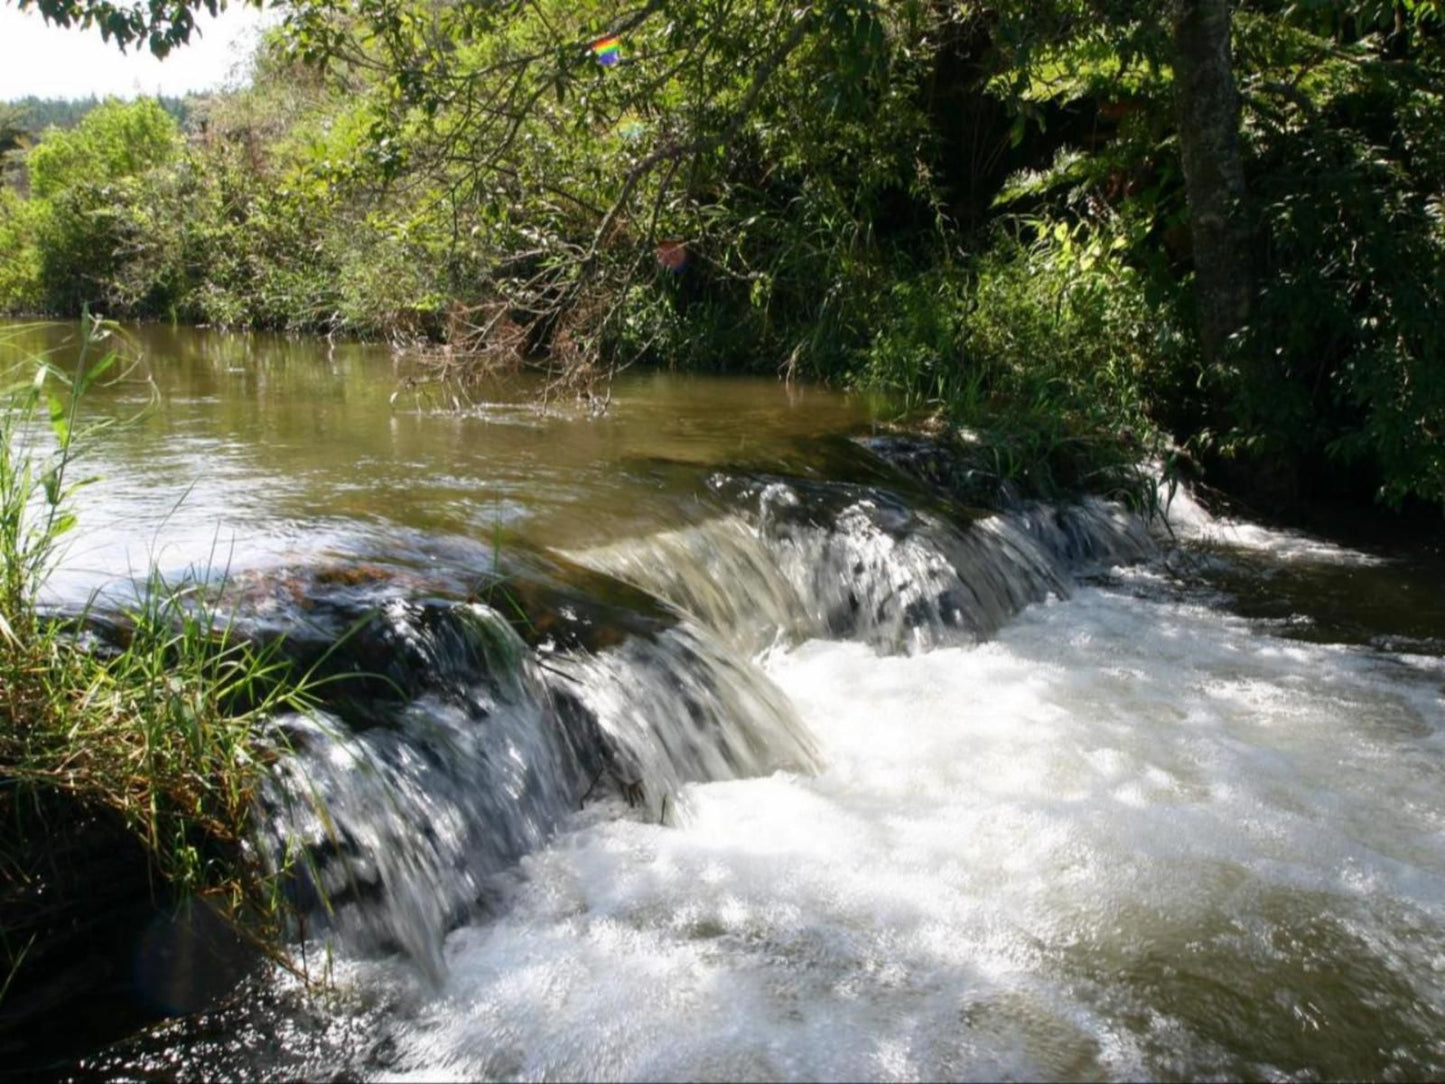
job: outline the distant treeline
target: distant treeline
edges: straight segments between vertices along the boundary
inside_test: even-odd
[[[0,141],[7,132],[37,135],[49,128],[71,129],[105,100],[94,95],[83,98],[44,98],[31,95],[8,102],[0,102]],[[188,124],[198,95],[147,95],[183,127]]]

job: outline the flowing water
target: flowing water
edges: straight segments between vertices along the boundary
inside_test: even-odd
[[[302,856],[291,890],[314,915],[307,966],[330,970],[330,986],[309,992],[288,975],[256,974],[232,1004],[171,1023],[85,1061],[79,1070],[126,1076],[354,1076],[383,1079],[1407,1078],[1445,1074],[1445,568],[1429,545],[1392,555],[1210,515],[1185,492],[1153,529],[1107,503],[1016,505],[994,516],[951,506],[869,451],[870,403],[767,381],[622,377],[603,416],[570,401],[541,409],[527,385],[499,386],[466,412],[442,415],[397,389],[389,356],[368,348],[146,328],[140,335],[159,402],[137,421],[96,439],[78,539],[51,588],[61,602],[116,587],[154,559],[171,576],[228,565],[243,622],[315,656],[351,627],[343,664],[386,681],[275,724],[292,746],[264,803],[260,846],[276,862]],[[135,381],[101,391],[95,408],[125,416],[153,393]],[[29,349],[66,334],[55,328],[24,333]]]

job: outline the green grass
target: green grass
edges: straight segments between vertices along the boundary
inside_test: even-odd
[[[239,635],[223,612],[215,588],[196,582],[167,584],[155,572],[132,604],[106,614],[104,636],[90,613],[58,614],[45,607],[41,595],[65,537],[78,522],[70,507],[80,482],[73,481],[76,456],[97,426],[81,427],[79,407],[89,386],[121,370],[119,354],[100,349],[114,329],[87,319],[78,366],[62,373],[45,358],[30,358],[9,374],[0,403],[0,767],[0,870],[13,886],[26,862],[63,860],[65,841],[56,830],[79,810],[116,822],[141,846],[165,899],[202,898],[263,947],[279,947],[286,919],[282,880],[288,871],[267,869],[249,844],[257,796],[271,761],[283,751],[268,734],[265,720],[277,710],[307,706],[308,685],[291,674],[276,646],[258,647]],[[19,967],[24,938],[6,938],[10,964],[0,963],[0,975]]]

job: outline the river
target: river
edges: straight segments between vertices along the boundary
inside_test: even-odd
[[[329,987],[308,991],[287,974],[257,973],[229,1006],[172,1022],[87,1060],[83,1072],[152,1077],[316,1076],[385,1079],[848,1079],[1429,1078],[1445,1073],[1445,571],[1437,544],[1389,551],[1211,515],[1185,492],[1171,510],[1172,534],[1098,504],[977,518],[866,474],[838,443],[875,434],[881,408],[865,399],[764,381],[624,373],[603,413],[567,398],[539,407],[534,384],[503,380],[451,413],[399,385],[391,355],[374,347],[146,327],[132,331],[146,363],[94,398],[96,414],[135,419],[94,438],[85,463],[103,479],[80,496],[81,529],[50,589],[62,601],[117,587],[155,561],[167,575],[231,573],[250,602],[318,567],[371,569],[346,605],[384,613],[378,651],[425,671],[382,726],[354,715],[284,720],[346,843],[349,883],[371,887],[342,904],[330,930]],[[502,566],[529,606],[528,577],[571,592],[518,634],[465,585]],[[293,779],[281,779],[266,816],[274,833],[321,838]],[[24,331],[25,348],[64,348],[65,327]],[[311,575],[305,611],[337,582]],[[288,601],[265,619],[296,620]]]

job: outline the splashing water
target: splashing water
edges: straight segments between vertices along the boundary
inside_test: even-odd
[[[983,639],[1029,603],[1067,595],[1072,571],[1139,560],[1154,550],[1142,521],[1099,499],[1062,507],[1037,504],[959,526],[932,512],[912,508],[887,492],[847,486],[817,487],[772,480],[741,485],[741,497],[756,510],[750,515],[729,514],[696,526],[568,555],[580,563],[637,584],[679,605],[744,651],[758,651],[776,641],[792,644],[810,636],[856,637],[882,650],[921,650],[937,644]],[[725,477],[713,480],[715,488],[740,488]]]
[[[445,945],[450,977],[440,996],[418,996],[395,1023],[379,1075],[405,1078],[806,1079],[1434,1076],[1445,1066],[1445,785],[1441,661],[1292,643],[1200,606],[1144,600],[1126,591],[1086,588],[1072,599],[1032,608],[988,645],[881,659],[862,644],[813,641],[772,659],[769,670],[820,741],[827,770],[692,787],[678,828],[621,820],[585,826],[526,860],[502,918],[454,932]],[[393,982],[361,967],[352,982]]]
[[[783,767],[806,769],[815,763],[812,747],[784,698],[755,666],[714,646],[701,631],[677,625],[652,639],[630,638],[611,651],[556,653],[536,661],[500,613],[477,603],[425,607],[393,599],[367,632],[393,660],[393,671],[411,686],[397,704],[379,712],[386,722],[357,730],[324,711],[276,721],[296,755],[281,758],[263,805],[262,837],[271,843],[273,865],[296,870],[291,889],[304,910],[340,936],[351,951],[403,950],[433,982],[445,974],[440,938],[491,896],[494,879],[523,855],[543,845],[572,811],[621,784],[632,801],[652,802],[661,812],[686,782],[746,777]]]
[[[1333,564],[1366,567],[1383,563],[1381,558],[1293,531],[1265,526],[1226,516],[1217,516],[1207,510],[1186,486],[1159,493],[1159,501],[1176,536],[1198,545],[1221,547],[1267,556],[1277,561]]]
[[[1108,505],[1026,506],[985,469],[982,445],[953,457],[924,439],[866,435],[872,406],[815,388],[635,372],[619,375],[606,417],[532,405],[540,385],[494,386],[474,409],[443,419],[395,397],[395,363],[387,349],[141,327],[167,405],[143,426],[111,426],[91,467],[114,482],[89,493],[83,532],[54,588],[78,606],[119,569],[146,567],[150,543],[167,575],[226,563],[259,579],[257,623],[315,658],[336,628],[379,606],[343,670],[380,673],[313,716],[276,721],[300,751],[282,766],[261,819],[278,838],[294,832],[292,893],[332,899],[307,919],[308,964],[316,975],[318,934],[335,950],[331,985],[312,990],[263,971],[227,1006],[154,1029],[75,1070],[126,1078],[1179,1078],[1434,1078],[1445,1074],[1445,736],[1445,603],[1438,555],[1375,556],[1207,512],[1183,492],[1171,508],[1175,536],[1151,540],[1141,524]],[[936,497],[943,483],[1010,511],[983,519]],[[501,571],[514,600],[475,589],[495,568],[497,528],[509,535]],[[127,418],[136,408],[124,384],[95,392],[98,410]],[[578,575],[539,552],[545,544],[607,571]],[[69,328],[27,339],[48,353]]]
[[[575,807],[586,773],[586,751],[551,704],[536,668],[527,663],[523,644],[494,611],[479,605],[453,606],[441,616],[395,600],[379,617],[380,626],[426,684],[391,714],[390,724],[353,732],[339,719],[321,712],[277,721],[297,755],[280,759],[263,807],[274,864],[297,866],[299,902],[319,918],[325,913],[354,950],[401,948],[435,981],[443,972],[439,939],[485,893],[486,879],[545,841],[562,817]]]
[[[259,1055],[243,1039],[267,1028],[243,1018],[224,1048],[177,1041],[160,1062],[167,1071],[342,1072],[371,1079],[819,1079],[1439,1076],[1445,1063],[1445,661],[1436,656],[1283,638],[1275,624],[1233,615],[1149,557],[1155,546],[1141,523],[1102,501],[955,521],[873,489],[769,480],[732,489],[737,511],[688,527],[573,554],[581,562],[657,592],[683,612],[673,625],[596,650],[526,649],[492,611],[468,606],[461,637],[401,606],[391,613],[397,640],[421,652],[429,673],[391,726],[352,732],[296,722],[304,767],[334,801],[331,826],[309,825],[312,855],[341,854],[355,911],[337,918],[351,948],[337,967],[335,1004],[316,1024],[283,993],[253,1012],[281,1016],[290,1036]],[[1250,537],[1281,562],[1337,564],[1346,553],[1282,532]],[[301,808],[299,774],[286,785],[291,811]],[[602,776],[616,785],[577,811]],[[420,968],[373,951],[398,945]],[[1200,534],[1217,525],[1197,508]]]

